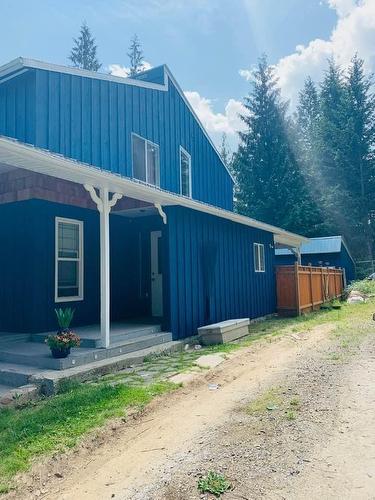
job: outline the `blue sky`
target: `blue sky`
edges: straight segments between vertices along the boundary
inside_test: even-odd
[[[100,60],[105,71],[113,64],[128,66],[127,50],[131,36],[136,32],[142,43],[146,61],[153,65],[167,63],[199,114],[217,143],[223,131],[228,132],[230,143],[235,144],[235,129],[238,124],[234,116],[240,109],[240,101],[248,90],[247,71],[252,68],[260,54],[267,53],[271,63],[280,66],[280,80],[285,88],[285,96],[292,99],[297,90],[294,81],[301,82],[315,53],[309,58],[310,45],[318,41],[329,44],[341,21],[345,21],[359,8],[355,0],[105,0],[63,0],[1,0],[0,13],[3,20],[0,36],[0,65],[20,55],[61,64],[68,64],[67,56],[83,19],[87,21],[97,41]],[[313,67],[313,76],[319,76],[323,65],[331,46],[324,46],[319,68]],[[301,65],[305,69],[296,76]]]

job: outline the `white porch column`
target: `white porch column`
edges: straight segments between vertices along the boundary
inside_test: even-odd
[[[110,344],[110,245],[109,222],[109,216],[111,209],[122,196],[116,192],[109,200],[109,193],[107,188],[103,187],[99,189],[99,196],[93,186],[85,185],[85,189],[89,192],[92,199],[96,204],[100,215],[100,306],[101,310],[100,312],[101,322],[100,326],[101,330],[101,347],[108,348]]]
[[[108,189],[104,188],[100,188],[100,196],[103,206],[100,212],[100,290],[101,312],[101,341],[102,347],[108,348],[110,344],[110,247],[109,224],[109,213],[110,211],[108,199]]]

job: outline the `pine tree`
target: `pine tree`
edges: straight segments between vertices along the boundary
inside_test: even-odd
[[[220,148],[220,155],[223,162],[230,171],[232,167],[232,157],[233,155],[228,145],[227,136],[225,132],[222,134],[222,138]]]
[[[304,179],[306,189],[314,202],[316,209],[316,213],[319,213],[319,219],[315,225],[316,233],[311,232],[310,236],[321,236],[330,233],[333,229],[332,225],[324,217],[322,206],[322,187],[325,183],[320,171],[319,156],[317,145],[317,138],[320,110],[319,95],[315,84],[309,76],[305,81],[303,89],[299,93],[299,99],[295,116],[296,152],[301,173]]]
[[[95,40],[92,36],[90,30],[85,21],[84,21],[81,27],[80,32],[78,39],[74,39],[74,45],[69,56],[70,61],[72,62],[74,66],[83,69],[94,71],[98,71],[101,65],[98,60],[97,55],[97,45],[95,44]]]
[[[234,169],[238,185],[237,200],[237,209],[240,213],[254,217],[260,220],[274,224],[290,230],[306,234],[316,231],[315,225],[318,219],[315,206],[306,189],[292,144],[294,140],[291,124],[286,115],[288,105],[282,101],[272,67],[268,66],[266,57],[264,55],[259,61],[258,66],[254,73],[249,95],[243,100],[247,113],[241,117],[247,127],[246,131],[240,133],[241,142],[234,161]]]
[[[372,259],[375,230],[369,223],[371,219],[370,215],[375,209],[375,97],[372,91],[373,80],[372,75],[366,77],[364,69],[364,61],[355,55],[351,62],[346,79],[348,117],[349,139],[349,148],[348,169],[345,173],[347,178],[345,184],[350,187],[350,192],[356,220],[356,227],[354,231],[354,243],[358,254],[365,258]]]
[[[129,48],[128,56],[130,59],[130,69],[129,76],[131,77],[144,70],[144,64],[143,53],[140,42],[137,35],[135,34],[131,41],[131,44]]]

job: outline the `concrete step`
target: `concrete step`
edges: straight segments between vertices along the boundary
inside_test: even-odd
[[[118,345],[122,342],[124,344],[133,339],[143,337],[149,335],[155,334],[161,332],[161,325],[156,324],[154,325],[138,325],[134,324],[129,330],[122,331],[115,331],[111,332],[111,345]],[[101,342],[100,338],[81,336],[81,340],[80,345],[81,348],[96,348],[100,347]],[[38,333],[32,335],[31,338],[32,342],[45,343],[46,337],[52,333]],[[77,333],[79,334],[79,330]]]
[[[28,384],[30,378],[34,375],[39,372],[40,369],[29,366],[21,365],[10,363],[5,363],[0,361],[0,384],[7,385],[13,388]]]
[[[30,334],[24,334],[0,333],[0,347],[4,345],[13,344],[11,343],[25,342],[30,340]]]
[[[13,386],[3,385],[5,384],[0,384],[0,399],[5,395],[9,393],[14,387]]]
[[[154,334],[141,336],[125,341],[120,341],[112,345],[107,349],[83,348],[76,348],[71,350],[71,354],[66,358],[62,359],[53,359],[47,346],[37,342],[27,342],[0,348],[0,361],[7,363],[17,364],[47,369],[62,370],[87,364],[104,359],[119,356],[172,341],[172,334],[168,332],[161,332]]]

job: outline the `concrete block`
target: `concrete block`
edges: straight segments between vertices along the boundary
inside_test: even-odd
[[[228,320],[198,328],[199,339],[203,345],[210,345],[226,343],[243,337],[249,334],[249,326],[250,322],[249,318],[238,319]]]

